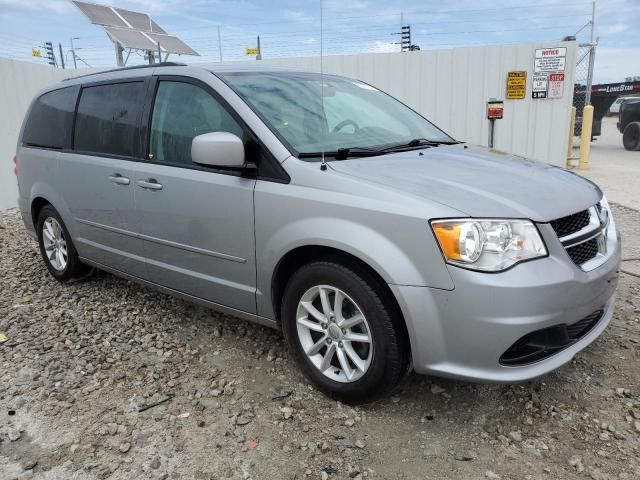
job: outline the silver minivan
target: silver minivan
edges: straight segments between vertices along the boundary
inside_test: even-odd
[[[561,366],[598,337],[612,319],[621,245],[607,201],[598,186],[561,168],[456,141],[413,110],[367,83],[343,77],[275,68],[219,65],[210,67],[164,64],[122,69],[66,80],[41,92],[33,101],[22,127],[16,157],[20,209],[28,232],[38,240],[46,268],[59,282],[82,276],[92,266],[201,304],[281,330],[299,367],[323,392],[348,403],[367,402],[388,393],[409,371],[474,381],[516,382],[537,377]]]

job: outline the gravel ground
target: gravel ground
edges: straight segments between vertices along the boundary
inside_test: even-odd
[[[286,353],[280,333],[182,302],[102,272],[70,285],[60,285],[49,276],[40,259],[36,244],[27,238],[15,211],[0,216],[0,292],[0,331],[9,338],[0,348],[0,478],[67,479],[342,479],[640,479],[640,279],[622,274],[616,316],[602,337],[563,368],[539,380],[517,385],[480,385],[411,375],[389,399],[355,409],[327,399],[305,382]],[[640,256],[640,212],[615,205],[614,214],[625,239],[624,256]],[[640,265],[626,264],[626,268],[640,272]]]

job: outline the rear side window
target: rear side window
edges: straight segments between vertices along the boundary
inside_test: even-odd
[[[30,111],[23,135],[23,144],[29,146],[62,149],[67,145],[72,127],[74,113],[79,87],[75,86],[52,91],[44,94],[35,101]]]
[[[145,93],[144,82],[128,82],[87,87],[83,88],[78,106],[74,142],[74,149],[83,152],[129,156],[135,156],[138,150],[139,138],[139,131],[137,123]]]

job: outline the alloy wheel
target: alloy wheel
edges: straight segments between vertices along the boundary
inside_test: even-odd
[[[303,351],[312,364],[327,377],[335,381],[346,383],[357,381],[367,372],[373,358],[374,348],[370,327],[360,307],[343,291],[335,287],[327,285],[318,285],[307,290],[298,303],[296,319],[297,332]]]
[[[42,225],[42,237],[45,251],[47,258],[54,269],[58,271],[62,271],[66,268],[68,261],[67,245],[61,225],[54,217],[47,217]]]

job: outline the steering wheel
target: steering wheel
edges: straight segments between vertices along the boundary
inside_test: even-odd
[[[343,121],[338,124],[333,128],[332,133],[336,133],[343,129],[345,127],[350,125],[354,127],[355,132],[354,133],[360,130],[360,128],[355,121],[347,119]]]

